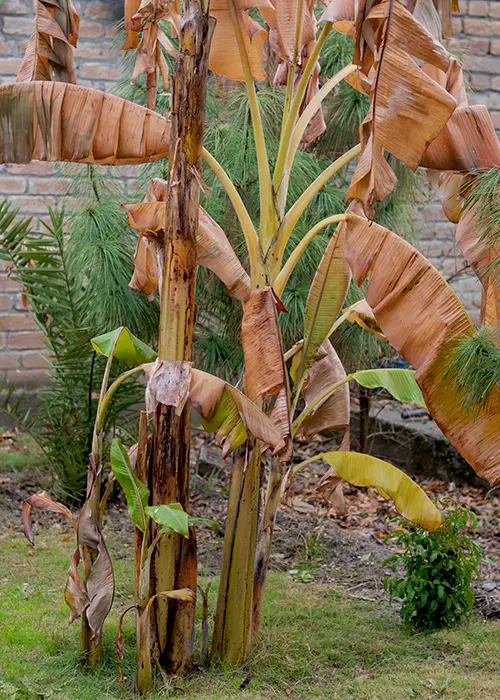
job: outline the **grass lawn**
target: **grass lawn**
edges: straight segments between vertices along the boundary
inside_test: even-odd
[[[500,624],[475,619],[456,630],[412,637],[401,625],[395,611],[386,606],[354,598],[328,587],[291,582],[285,574],[270,575],[260,644],[246,668],[234,670],[213,668],[207,672],[196,672],[189,678],[158,682],[158,690],[151,698],[168,697],[211,700],[242,698],[319,698],[399,700],[403,698],[470,698],[487,700],[500,697]],[[0,529],[0,549],[2,553],[2,570],[0,577],[0,697],[18,700],[41,698],[91,700],[133,697],[134,653],[134,627],[132,618],[126,625],[124,670],[127,679],[123,689],[117,683],[117,662],[113,646],[119,612],[131,602],[132,548],[121,545],[114,561],[117,580],[117,597],[105,629],[105,660],[101,669],[88,671],[79,664],[78,644],[79,622],[67,627],[68,610],[61,596],[74,539],[54,525],[38,536],[36,549],[32,550],[18,531]],[[210,609],[215,610],[216,585],[210,590]],[[110,550],[116,554],[111,536]]]

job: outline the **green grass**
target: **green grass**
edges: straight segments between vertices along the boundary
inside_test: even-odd
[[[34,439],[24,434],[16,434],[14,438],[15,448],[3,446],[0,439],[0,472],[16,472],[35,468],[39,465],[41,452]],[[0,430],[0,436],[1,438],[1,428]]]
[[[212,700],[287,698],[362,699],[398,700],[411,697],[479,698],[489,700],[500,696],[500,625],[475,618],[457,629],[428,635],[412,636],[403,628],[395,611],[383,605],[353,598],[327,587],[294,583],[282,574],[272,574],[269,579],[260,645],[245,669],[229,670],[215,667],[206,672],[197,672],[187,679],[173,679],[149,698],[165,697]],[[118,615],[131,601],[132,546],[111,539],[117,582],[117,597],[105,630],[105,660],[101,669],[89,671],[80,666],[78,650],[78,622],[69,628],[66,624],[68,613],[62,594],[67,567],[73,544],[71,536],[56,525],[38,535],[36,549],[32,552],[19,531],[0,530],[0,549],[3,553],[0,580],[0,698],[31,699],[38,698],[92,700],[133,697],[134,641],[133,622],[130,618],[125,629],[125,672],[127,680],[122,690],[117,683],[117,662],[113,647]],[[213,585],[210,594],[210,611],[214,611],[216,591]]]

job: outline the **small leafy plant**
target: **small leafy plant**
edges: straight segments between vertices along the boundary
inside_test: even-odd
[[[395,597],[402,599],[401,618],[418,631],[441,629],[455,625],[470,614],[474,601],[472,582],[473,577],[479,578],[480,547],[466,534],[466,530],[476,526],[478,520],[468,508],[458,507],[443,514],[443,525],[432,533],[416,526],[408,527],[408,521],[403,518],[398,518],[401,528],[387,537],[405,548],[402,552],[394,554],[384,561],[383,566],[390,564],[393,572],[384,578],[384,587],[389,591],[391,600]],[[405,568],[405,576],[395,575],[400,564]]]

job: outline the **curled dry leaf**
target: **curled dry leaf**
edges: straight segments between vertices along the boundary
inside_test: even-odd
[[[181,414],[183,410],[190,391],[191,375],[191,363],[186,361],[168,361],[157,359],[154,365],[144,365],[148,368],[147,371],[148,381],[146,393],[146,398],[147,412],[152,413],[155,411],[158,404],[174,407],[177,415]]]
[[[317,24],[313,13],[315,2],[310,0],[305,0],[301,2],[295,2],[288,0],[273,0],[272,6],[262,6],[261,12],[270,29],[269,40],[272,51],[283,61],[293,65],[296,51],[299,57],[307,43],[314,41]],[[298,12],[301,12],[300,24],[298,25]],[[299,26],[299,34],[297,38],[297,26]]]
[[[302,425],[302,430],[305,438],[309,439],[322,430],[347,427],[350,421],[350,409],[349,388],[347,383],[342,386],[323,402],[319,404],[315,411],[305,419]],[[313,362],[309,372],[308,379],[303,391],[306,407],[328,388],[348,376],[330,341],[326,340],[322,345],[319,351],[320,359]]]
[[[274,293],[269,286],[253,291],[245,304],[241,328],[241,337],[244,357],[246,393],[252,401],[262,396],[273,396],[279,393],[285,382],[285,376],[281,335],[277,314],[277,310]]]
[[[345,315],[347,321],[351,323],[357,323],[359,326],[373,335],[382,342],[387,342],[387,339],[383,333],[373,313],[373,311],[364,298],[351,306],[343,310],[343,315]]]
[[[354,26],[355,16],[355,0],[331,0],[320,19],[320,23],[324,21],[333,23],[333,27],[339,32],[345,34],[350,33]]]
[[[210,14],[217,21],[212,41],[209,59],[209,69],[232,80],[244,81],[245,77],[240,57],[240,47],[246,51],[252,75],[255,80],[262,80],[266,78],[266,74],[263,64],[263,50],[267,39],[268,33],[259,23],[247,14],[247,10],[258,8],[262,13],[263,8],[273,13],[273,5],[267,0],[213,0],[210,4]],[[229,2],[233,4],[243,43],[242,47],[234,29],[231,18]]]
[[[38,0],[35,4],[35,17],[34,30],[27,45],[24,57],[16,78],[16,82],[56,80],[60,82],[67,82],[76,83],[73,61],[73,51],[72,46],[76,48],[79,24],[79,17],[71,1],[60,3],[49,0]]]
[[[33,160],[84,162],[113,165],[122,164],[137,164],[155,161],[167,157],[169,148],[170,124],[166,118],[130,101],[89,88],[63,83],[41,82],[19,83],[0,86],[0,163],[27,163]]]
[[[136,249],[134,274],[130,286],[150,295],[154,293],[159,285],[163,256],[163,243],[166,211],[165,200],[167,184],[166,180],[154,179],[149,189],[144,202],[127,206],[129,223],[135,229],[141,232]],[[250,280],[222,229],[201,206],[199,213],[199,226],[197,236],[197,262],[215,273],[227,287],[229,295],[243,301],[250,296]]]
[[[347,515],[348,510],[343,491],[343,480],[334,469],[330,468],[327,473],[323,476],[316,489],[319,496],[329,503],[339,516]]]
[[[353,215],[348,220],[344,252],[358,285],[370,278],[366,297],[383,332],[389,341],[417,371],[416,378],[430,413],[451,443],[464,457],[480,476],[494,485],[500,481],[500,457],[498,451],[498,435],[500,427],[500,390],[496,386],[491,393],[488,408],[481,408],[478,416],[464,410],[459,395],[446,377],[454,346],[463,335],[474,333],[474,327],[459,299],[435,268],[416,249],[390,231],[362,217]]]
[[[438,136],[456,107],[456,101],[447,91],[425,73],[414,59],[418,59],[446,72],[450,63],[450,57],[441,44],[421,25],[402,0],[377,0],[361,5],[356,20],[356,44],[353,62],[359,66],[359,76],[363,87],[370,96],[371,108],[361,127],[362,153],[346,197],[362,199],[369,212],[373,212],[373,202],[385,198],[395,186],[395,177],[384,157],[385,150],[415,169],[418,165],[429,144]]]
[[[133,19],[139,9],[142,0],[125,0],[124,7],[124,28],[126,31],[126,37],[124,43],[121,48],[123,50],[138,48],[138,31],[136,28],[136,24]]]
[[[39,509],[57,513],[65,516],[74,528],[77,526],[73,515],[69,509],[63,504],[52,499],[46,491],[40,491],[26,499],[23,503],[23,512],[22,517],[25,536],[33,546],[34,540],[32,531],[31,516],[31,511],[33,507]]]

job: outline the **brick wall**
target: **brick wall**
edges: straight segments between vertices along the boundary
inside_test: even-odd
[[[451,47],[470,74],[471,85],[475,92],[473,100],[486,104],[490,108],[496,127],[500,130],[500,0],[460,0],[462,13],[454,18],[454,37]],[[6,271],[0,268],[0,377],[27,386],[35,385],[45,379],[42,338],[22,305],[19,290],[9,279]],[[122,16],[123,0],[97,2],[81,0],[75,3],[81,18],[78,49],[75,54],[75,64],[79,83],[111,91],[120,78],[119,53],[113,45],[114,33],[110,25]],[[455,226],[444,220],[440,203],[431,202],[423,208],[422,216],[417,225],[421,249],[450,281],[476,321],[480,305],[480,285],[473,274],[457,274],[465,266],[454,242]],[[61,177],[60,165],[33,163],[28,165],[0,165],[0,199],[7,197],[25,214],[37,218],[46,214],[48,205],[56,204],[67,189],[68,181]],[[4,0],[0,5],[0,82],[13,82],[32,29],[33,3],[29,0]],[[125,190],[129,192],[135,183],[133,168],[124,168],[119,171]]]

